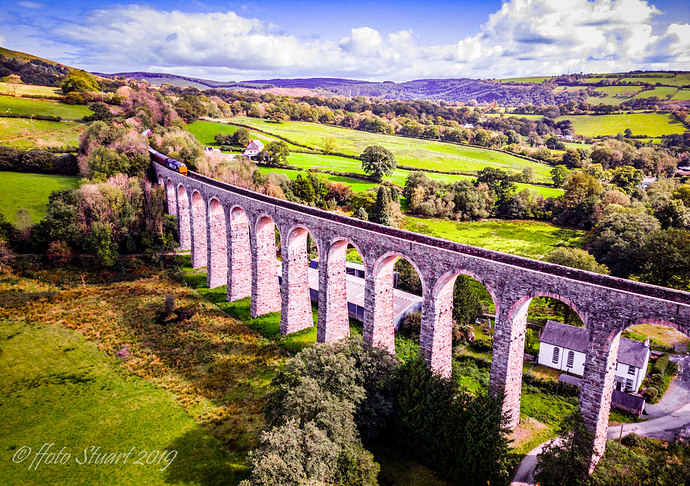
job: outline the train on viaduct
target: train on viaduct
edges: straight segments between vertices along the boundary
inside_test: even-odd
[[[404,231],[281,200],[216,181],[190,171],[187,177],[154,162],[153,167],[159,184],[165,187],[169,214],[176,215],[181,249],[190,249],[193,267],[207,267],[207,283],[210,288],[226,285],[229,302],[251,296],[251,316],[281,312],[281,333],[289,334],[313,325],[308,277],[307,237],[310,233],[318,248],[319,267],[317,342],[334,342],[349,335],[346,283],[346,250],[350,244],[360,252],[365,269],[365,304],[363,337],[367,343],[395,352],[393,316],[393,266],[399,256],[408,260],[418,272],[423,288],[420,348],[429,366],[438,374],[450,376],[452,358],[452,296],[455,279],[463,273],[481,282],[492,296],[496,311],[490,385],[494,392],[503,391],[503,408],[512,429],[519,423],[523,355],[528,307],[534,297],[553,297],[569,305],[580,316],[588,332],[589,342],[580,395],[580,407],[588,427],[594,432],[592,468],[604,453],[620,332],[635,324],[653,323],[671,326],[690,336],[690,293],[578,270]],[[280,233],[282,268],[281,284],[277,277],[275,229]]]

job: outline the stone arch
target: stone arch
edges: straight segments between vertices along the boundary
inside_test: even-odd
[[[347,249],[350,244],[363,256],[358,246],[342,237],[334,237],[328,243],[328,247],[319,260],[319,320],[317,332],[317,342],[333,342],[350,336],[347,282]]]
[[[297,224],[287,230],[281,250],[282,268],[282,294],[281,317],[281,333],[288,334],[313,326],[313,317],[311,304],[308,251],[307,242],[310,231],[305,225]]]
[[[167,179],[166,188],[166,195],[168,214],[171,215],[177,215],[176,206],[176,195],[174,187],[172,180]]]
[[[587,315],[581,313],[577,305],[569,297],[536,289],[514,302],[505,303],[497,310],[494,331],[494,341],[490,381],[490,386],[493,392],[502,391],[504,395],[503,410],[509,417],[508,426],[512,429],[518,425],[521,398],[522,368],[527,321],[527,317],[530,304],[535,297],[549,297],[557,299],[570,306],[587,326]]]
[[[393,298],[393,284],[394,266],[397,259],[401,257],[411,264],[419,276],[422,287],[422,294],[426,296],[427,286],[424,276],[415,262],[407,256],[401,253],[392,251],[381,255],[372,266],[372,270],[366,274],[365,300],[365,319],[363,333],[364,340],[370,344],[387,350],[393,354],[395,353],[395,337]]]
[[[457,271],[447,272],[440,277],[431,291],[431,295],[427,296],[424,301],[420,339],[420,347],[430,368],[435,372],[446,377],[450,377],[452,370],[452,343],[453,321],[453,295],[455,283],[459,275],[466,275],[482,283],[477,277],[465,269]],[[485,284],[483,284],[489,293],[494,303],[497,315],[500,309],[499,303],[494,290]]]
[[[264,213],[257,218],[254,226],[255,230],[250,232],[252,255],[252,269],[251,316],[255,317],[272,312],[278,312],[281,308],[280,289],[278,279],[275,238],[276,226],[272,218]]]
[[[192,249],[191,262],[193,268],[199,268],[207,265],[207,238],[206,205],[203,198],[199,192],[195,190],[192,193]]]
[[[227,246],[228,238],[226,228],[226,223],[225,212],[223,206],[217,198],[212,198],[209,203],[208,212],[208,225],[207,232],[208,236],[207,253],[207,284],[209,288],[215,288],[227,284],[228,274],[228,251]]]
[[[157,178],[157,182],[160,187],[164,187],[164,185],[165,185],[163,176],[160,174],[158,174]]]
[[[240,206],[233,206],[226,214],[226,226],[230,229],[227,233],[227,300],[231,302],[250,296],[252,292],[252,251],[250,241],[250,222],[245,210]]]
[[[177,196],[178,230],[180,246],[180,250],[191,250],[191,233],[190,210],[190,204],[188,194],[184,186],[182,184],[178,185]]]

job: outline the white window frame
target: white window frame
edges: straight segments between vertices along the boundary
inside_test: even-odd
[[[552,363],[554,364],[558,364],[560,356],[560,348],[556,347],[555,346],[553,351],[552,358]]]

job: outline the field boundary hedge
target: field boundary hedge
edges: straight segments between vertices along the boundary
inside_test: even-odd
[[[18,118],[39,120],[61,122],[62,120],[61,116],[43,115],[20,114],[18,113],[9,113],[0,113],[0,117],[9,118]]]

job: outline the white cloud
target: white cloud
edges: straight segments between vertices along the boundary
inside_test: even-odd
[[[100,71],[155,70],[222,79],[242,79],[271,76],[345,76],[363,79],[408,79],[436,77],[496,77],[527,74],[557,74],[568,71],[612,71],[637,68],[690,69],[690,25],[672,24],[664,32],[654,36],[651,21],[660,11],[645,0],[505,0],[500,10],[492,15],[476,34],[450,45],[422,46],[410,30],[384,34],[367,26],[353,27],[349,36],[338,42],[323,41],[316,37],[298,37],[279,31],[280,27],[233,13],[199,13],[165,12],[150,7],[126,6],[92,11],[81,25],[64,25],[55,30],[63,41],[78,47],[78,65]]]
[[[17,2],[17,4],[22,7],[33,9],[38,9],[42,8],[46,6],[46,4],[42,2],[22,1]]]

